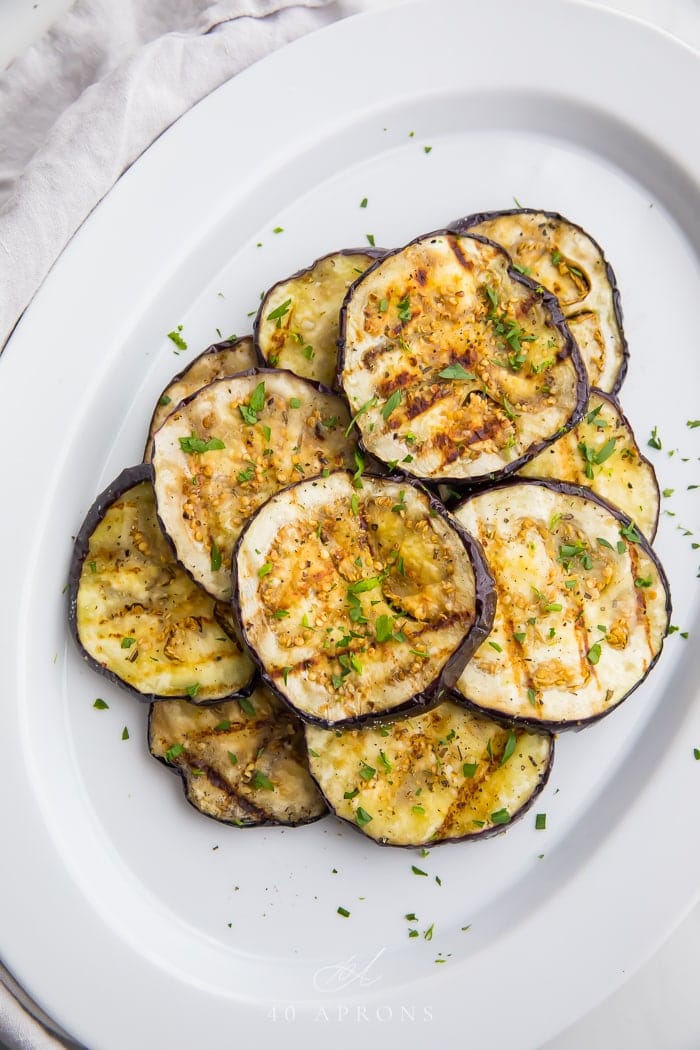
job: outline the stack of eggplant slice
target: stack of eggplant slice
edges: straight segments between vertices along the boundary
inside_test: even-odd
[[[578,226],[552,212],[521,209],[467,216],[392,251],[339,250],[273,285],[262,299],[251,336],[211,346],[164,389],[149,426],[143,465],[125,471],[96,501],[77,536],[71,571],[69,617],[81,654],[90,665],[150,703],[150,753],[181,775],[187,799],[203,814],[239,826],[309,823],[330,810],[372,840],[385,845],[418,846],[489,837],[526,811],[546,782],[553,762],[555,731],[586,726],[612,711],[639,685],[660,655],[670,616],[669,585],[652,546],[660,498],[653,468],[640,451],[617,397],[629,358],[615,277],[598,244]]]

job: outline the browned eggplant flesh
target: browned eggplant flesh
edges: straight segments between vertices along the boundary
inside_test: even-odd
[[[402,471],[432,482],[475,483],[500,477],[515,470],[581,418],[588,398],[588,386],[581,358],[554,297],[512,268],[507,252],[482,238],[443,232],[424,236],[378,260],[351,288],[341,314],[340,381],[364,447],[383,462],[397,461]]]
[[[234,337],[212,345],[197,357],[183,370],[174,376],[158,398],[149,427],[144,457],[144,461],[149,462],[152,457],[152,445],[154,433],[179,404],[198,390],[215,380],[255,368],[259,362],[255,350],[252,335],[238,338]]]
[[[195,703],[205,703],[250,691],[255,667],[239,639],[224,632],[217,619],[213,599],[192,580],[175,559],[157,521],[150,467],[144,465],[124,471],[96,501],[86,518],[75,543],[69,583],[69,620],[82,655],[93,667],[146,700],[158,697],[184,697]]]
[[[472,651],[489,630],[493,614],[493,587],[479,548],[427,492],[403,479],[353,475],[344,471],[289,487],[273,497],[249,523],[235,552],[236,603],[244,638],[258,661],[266,679],[304,720],[329,725],[349,724],[408,712],[437,703],[442,692],[458,678]]]
[[[336,381],[339,314],[348,287],[383,253],[379,250],[349,249],[331,253],[319,259],[309,267],[274,285],[266,294],[260,306],[254,328],[259,353],[269,366],[289,369],[296,374],[332,387]]]
[[[653,540],[658,522],[660,496],[658,483],[653,465],[640,451],[630,424],[614,397],[592,389],[586,413],[577,425],[542,451],[517,472],[519,476],[558,480],[588,487],[631,518],[648,539]]]
[[[470,496],[454,510],[455,517],[482,542],[495,581],[498,599],[494,627],[486,642],[479,648],[457,683],[458,695],[486,713],[522,723],[557,728],[577,727],[602,717],[619,705],[643,680],[658,659],[669,624],[670,596],[664,572],[650,545],[632,521],[592,492],[563,482],[515,480]]]
[[[151,753],[181,775],[187,800],[204,815],[241,827],[274,824],[295,826],[317,820],[326,813],[326,805],[309,772],[302,726],[292,713],[264,686],[259,685],[248,699],[229,701],[205,708],[180,700],[162,701],[152,705],[149,720],[149,745]]]
[[[284,370],[258,370],[213,382],[176,408],[155,434],[153,464],[158,516],[182,564],[211,595],[224,601],[231,597],[231,560],[233,547],[246,521],[273,494],[295,480],[342,467],[354,467],[355,444],[346,434],[350,420],[346,404],[336,395]]]
[[[429,711],[383,725],[338,731],[306,726],[310,768],[333,812],[379,844],[401,846],[430,846],[457,840],[478,840],[502,831],[527,810],[548,779],[553,757],[553,739],[548,733],[506,728],[487,718],[447,701]]]
[[[503,246],[519,269],[557,296],[567,323],[579,347],[591,385],[607,392],[618,392],[626,374],[628,349],[622,321],[621,299],[615,275],[597,242],[582,228],[557,213],[520,208],[505,211],[476,214],[457,221],[450,226],[456,230],[481,234]]]

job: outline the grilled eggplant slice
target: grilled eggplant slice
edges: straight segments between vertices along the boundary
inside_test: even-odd
[[[401,846],[423,846],[464,839],[482,839],[500,831],[527,810],[548,779],[553,757],[553,739],[548,733],[505,729],[493,721],[448,701],[424,713],[378,727],[366,727],[341,732],[306,726],[310,769],[334,813],[378,843]]]
[[[658,520],[660,500],[659,487],[653,466],[640,452],[632,428],[613,396],[592,390],[586,414],[576,427],[550,445],[517,472],[526,477],[557,479],[590,488],[631,518],[647,538],[653,542]]]
[[[203,814],[222,822],[244,827],[273,824],[298,825],[318,820],[326,811],[326,805],[308,770],[306,751],[301,723],[268,689],[260,684],[248,700],[227,702],[204,708],[180,700],[164,701],[152,705],[149,718],[149,747],[152,754],[181,775],[187,800]]]
[[[406,247],[385,255],[352,286],[341,313],[340,383],[348,399],[365,448],[383,461],[399,461],[403,471],[434,482],[469,483],[500,477],[516,469],[580,419],[589,396],[582,361],[554,297],[513,269],[506,251],[483,238],[440,231],[417,239]]]
[[[639,685],[660,655],[670,616],[670,596],[664,571],[646,539],[625,515],[588,490],[560,482],[517,479],[468,497],[454,512],[457,519],[481,541],[496,582],[498,601],[494,627],[487,642],[477,651],[457,683],[458,695],[491,716],[528,724],[562,728],[582,726],[609,713]]]
[[[245,522],[274,493],[298,478],[353,465],[355,445],[346,435],[350,417],[342,398],[287,371],[261,369],[213,382],[179,405],[155,434],[153,460],[157,506],[161,523],[185,569],[213,596],[221,600],[231,598],[231,552]]]
[[[266,294],[260,306],[254,326],[255,338],[260,355],[270,366],[288,369],[296,374],[332,387],[336,379],[339,312],[348,288],[383,252],[379,250],[349,249],[329,254],[319,259],[309,267],[274,285]]]
[[[172,379],[159,398],[150,423],[144,456],[144,462],[150,462],[152,455],[153,435],[179,403],[214,380],[252,369],[259,363],[255,350],[252,335],[223,341],[210,346]]]
[[[557,296],[568,325],[578,344],[591,384],[606,392],[618,392],[621,386],[627,369],[628,348],[623,329],[620,295],[614,272],[596,241],[579,226],[557,213],[526,208],[470,215],[450,225],[454,230],[482,234],[503,246],[517,265]]]
[[[433,705],[460,674],[472,652],[489,631],[493,616],[493,587],[478,545],[424,489],[403,479],[353,475],[344,471],[293,485],[271,498],[242,533],[235,555],[235,597],[244,639],[259,662],[265,678],[305,721],[326,725],[347,725],[399,715]]]
[[[82,655],[90,665],[143,699],[187,697],[197,704],[249,693],[254,680],[254,665],[240,641],[225,635],[216,619],[213,599],[189,578],[176,561],[157,521],[150,467],[143,465],[125,470],[95,501],[76,539],[70,571],[69,620]]]

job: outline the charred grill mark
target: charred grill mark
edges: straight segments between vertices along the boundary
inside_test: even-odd
[[[405,389],[416,378],[412,374],[405,370],[399,372],[389,376],[377,384],[377,391],[379,396],[384,399],[388,399],[397,389]]]
[[[474,265],[473,261],[467,258],[463,252],[461,246],[459,239],[454,237],[451,237],[447,239],[450,246],[455,257],[463,268],[469,272],[474,271]]]
[[[384,344],[375,346],[369,348],[363,353],[359,369],[366,368],[369,372],[373,371],[376,363],[384,354],[390,352],[393,348],[391,344]],[[388,331],[385,328],[385,333]]]
[[[591,662],[588,657],[588,653],[591,648],[591,644],[586,627],[583,621],[583,617],[579,614],[574,621],[574,631],[578,646],[579,656],[579,668],[582,680],[586,682],[588,678],[593,677],[598,687],[599,684],[599,678],[596,665]]]
[[[450,400],[453,393],[451,388],[442,384],[431,384],[420,391],[407,397],[404,412],[405,420],[412,421],[443,400]],[[391,425],[391,416],[389,423]]]
[[[515,637],[515,623],[510,613],[504,608],[501,615],[503,625],[505,645],[505,652],[512,672],[515,685],[520,689],[536,691],[534,681],[530,673],[529,661],[525,654],[526,650],[525,645],[520,643]]]
[[[460,458],[463,449],[461,443],[455,442],[451,436],[444,432],[439,432],[432,437],[432,445],[442,453],[441,460],[441,465],[446,465],[455,461]]]
[[[506,736],[504,733],[502,741],[497,747],[493,757],[480,760],[476,773],[472,778],[465,777],[459,785],[455,798],[448,808],[439,830],[439,837],[448,837],[449,831],[454,828],[458,832],[461,828],[460,819],[462,810],[471,805],[477,797],[483,793],[489,779],[498,767],[505,743]]]

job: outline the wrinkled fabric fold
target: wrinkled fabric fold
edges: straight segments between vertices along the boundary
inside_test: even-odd
[[[213,4],[204,0],[125,0],[117,6],[108,0],[78,0],[61,21],[12,65],[0,79],[0,348],[4,345],[14,326],[67,242],[119,177],[150,144],[186,110],[224,82],[271,51],[337,18],[337,8],[326,0],[219,0]]]

